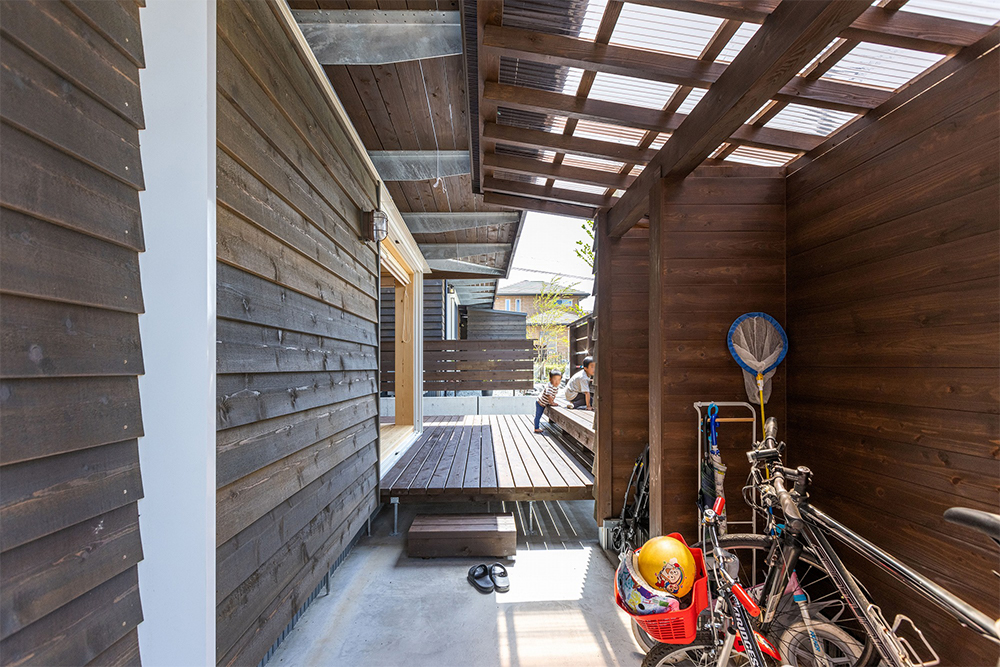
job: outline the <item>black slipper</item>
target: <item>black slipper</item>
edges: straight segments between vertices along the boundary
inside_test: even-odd
[[[494,592],[494,585],[490,576],[490,572],[485,564],[479,564],[469,569],[468,579],[473,586],[482,593],[487,594]]]
[[[490,577],[497,592],[509,592],[509,584],[508,573],[506,569],[501,563],[497,562],[490,567]]]

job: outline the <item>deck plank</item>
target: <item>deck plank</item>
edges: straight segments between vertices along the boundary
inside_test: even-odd
[[[497,464],[495,460],[494,451],[492,440],[492,434],[489,428],[482,425],[480,417],[480,423],[477,427],[481,441],[481,455],[478,472],[479,476],[479,487],[484,490],[488,489],[490,493],[496,493],[498,488],[497,473]]]
[[[536,482],[535,487],[566,488],[568,484],[539,446],[534,437],[534,433],[527,433],[523,422],[517,414],[506,417],[522,453],[523,459],[530,460],[532,468],[536,468],[543,477],[543,481]]]
[[[461,424],[453,426],[448,442],[444,446],[442,455],[425,487],[428,493],[441,493],[445,489],[455,463],[462,438],[465,431]],[[461,465],[464,467],[464,460]]]
[[[449,489],[461,489],[465,487],[465,480],[467,476],[467,468],[469,459],[472,452],[472,430],[469,426],[469,418],[467,416],[463,421],[460,430],[460,436],[458,445],[450,471],[444,483],[444,488]],[[477,451],[480,444],[475,443]]]
[[[391,469],[383,481],[381,493],[383,500],[394,496],[431,501],[463,500],[486,501],[585,499],[593,496],[593,477],[564,447],[568,446],[550,436],[534,434],[531,419],[524,415],[501,416],[427,417],[424,433]]]
[[[559,453],[559,447],[555,445],[543,434],[534,434],[533,426],[526,416],[522,418],[531,430],[527,430],[528,437],[533,437],[544,455],[550,463],[560,474],[567,486],[587,485],[592,483],[592,479],[581,477],[579,470],[575,467],[569,465],[565,459]]]

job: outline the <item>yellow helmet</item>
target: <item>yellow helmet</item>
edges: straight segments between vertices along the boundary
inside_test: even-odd
[[[692,588],[697,572],[696,564],[693,555],[684,542],[669,536],[660,536],[648,540],[639,551],[637,557],[639,573],[648,584],[658,589],[669,593],[679,598],[684,597]]]

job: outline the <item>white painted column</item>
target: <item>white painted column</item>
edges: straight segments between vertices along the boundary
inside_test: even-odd
[[[145,666],[215,665],[215,348],[216,278],[215,260],[216,0],[150,0],[140,14],[146,66],[139,75],[146,126],[140,137],[146,191],[140,196],[146,250],[139,261],[146,312],[139,319],[145,371],[139,382],[145,436],[138,443],[145,498],[138,502],[144,558],[138,569],[144,621],[138,627],[141,657]]]

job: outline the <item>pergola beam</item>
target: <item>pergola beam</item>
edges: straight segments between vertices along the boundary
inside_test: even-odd
[[[489,153],[484,156],[484,168],[497,169],[520,174],[542,176],[547,178],[603,187],[621,189],[625,189],[635,179],[631,176],[619,174],[616,172],[554,164],[536,159]]]
[[[576,218],[593,219],[597,213],[597,208],[568,204],[552,201],[542,200],[526,197],[499,194],[488,192],[483,197],[484,203],[520,210],[528,210],[551,214]]]
[[[487,25],[485,30],[483,42],[485,50],[501,55],[554,65],[572,67],[698,88],[710,88],[727,68],[726,64],[702,61],[695,58],[656,53],[641,49],[598,44],[585,39],[541,33],[524,29]],[[828,80],[807,81],[793,75],[771,96],[777,99],[786,99],[800,104],[855,113],[862,113],[881,104],[891,95],[891,91]]]
[[[293,10],[293,15],[321,65],[380,65],[462,54],[463,46],[460,11],[406,10]]]
[[[651,188],[658,178],[679,182],[696,168],[766,102],[805,66],[870,5],[870,0],[811,0],[807,2],[783,0],[709,90],[704,97],[617,203],[608,212],[609,234],[620,237],[648,212],[648,201]]]
[[[509,243],[420,243],[419,249],[426,260],[445,259],[454,259],[472,257],[480,255],[509,252],[513,245]]]
[[[518,223],[520,219],[520,215],[516,213],[504,212],[414,212],[402,214],[404,221],[412,234],[430,234],[459,231],[499,225]]]
[[[920,51],[949,55],[966,46],[972,45],[988,33],[992,26],[911,12],[897,12],[891,7],[870,7],[849,26],[838,35],[844,38]],[[725,19],[761,24],[778,4],[778,0],[749,0],[745,2],[732,2],[728,0],[629,0],[639,4]]]
[[[645,164],[655,156],[656,151],[649,149],[642,150],[628,144],[596,140],[563,134],[490,123],[486,123],[484,137],[508,145],[526,147],[552,149],[560,152],[618,161]]]
[[[542,185],[492,177],[486,177],[484,181],[484,190],[504,194],[529,197],[544,200],[548,200],[570,204],[580,204],[600,208],[609,208],[616,201],[612,197],[599,194],[588,193]]]

